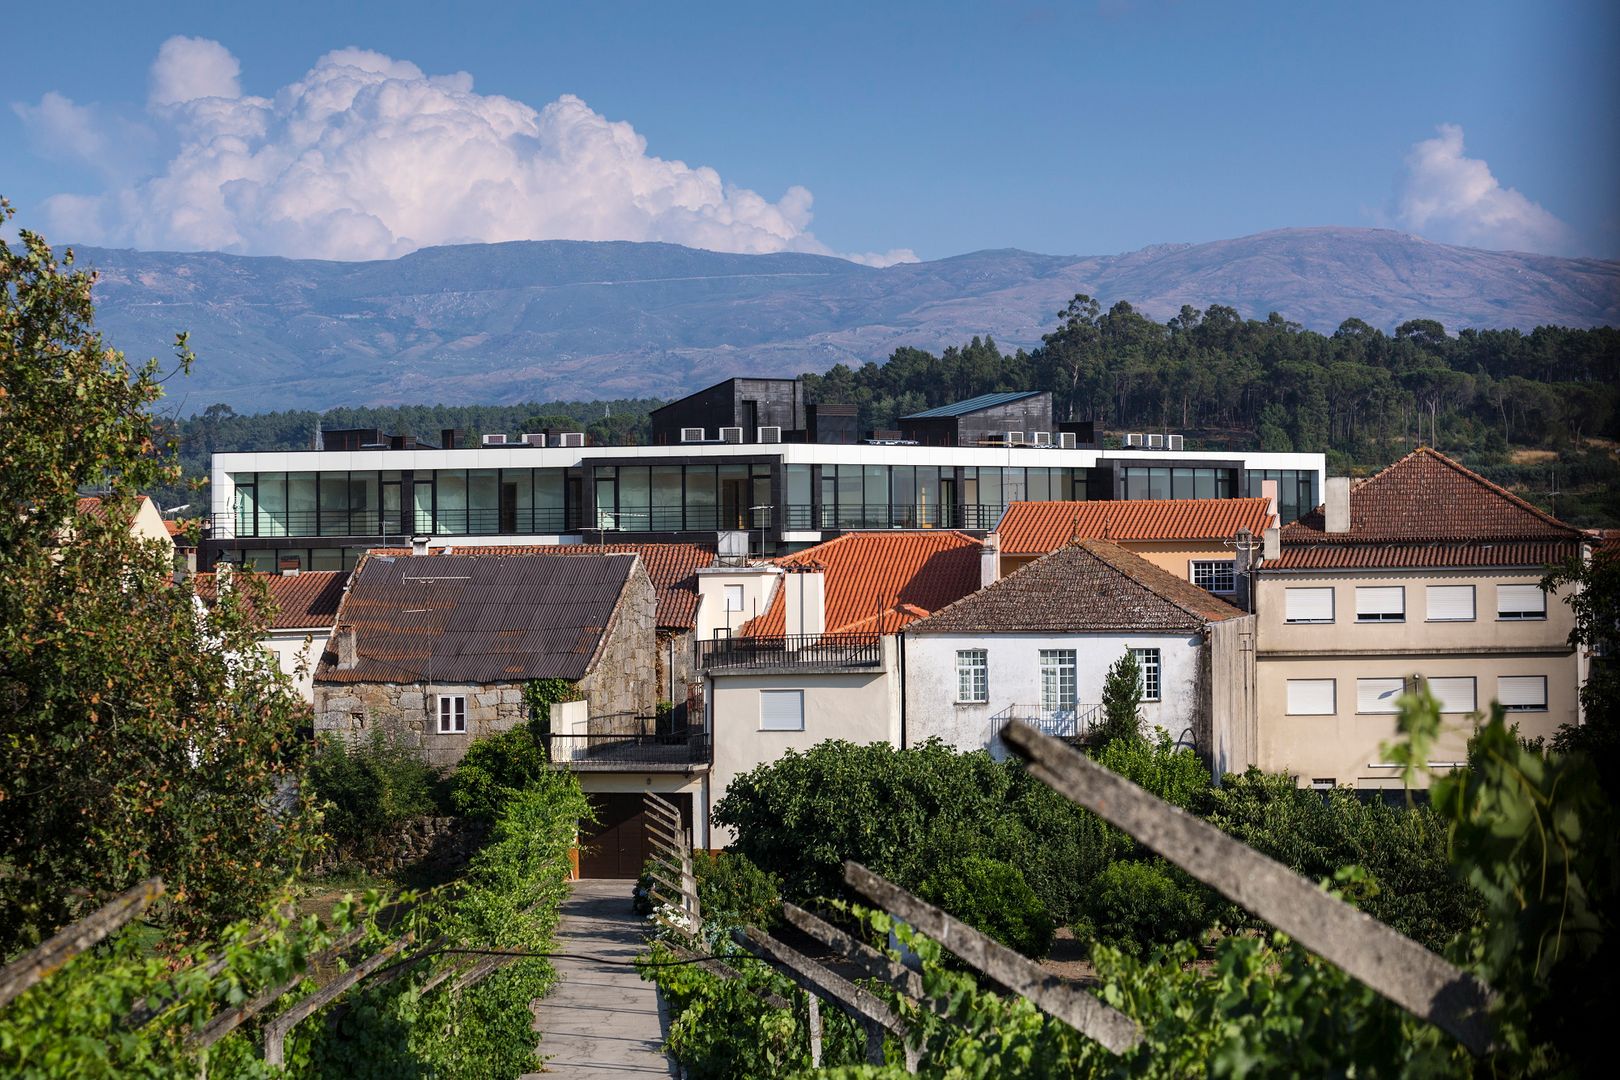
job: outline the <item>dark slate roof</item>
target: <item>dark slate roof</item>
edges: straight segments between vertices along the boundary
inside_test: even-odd
[[[1244,616],[1244,612],[1115,544],[1098,540],[1082,540],[1057,549],[994,583],[909,626],[906,633],[1129,632],[1192,633],[1209,623]]]
[[[987,394],[901,417],[902,420],[945,418],[958,417],[995,406],[1020,400],[1038,395],[1042,391],[1023,391],[1021,392],[1004,392]]]
[[[369,554],[358,567],[337,616],[336,634],[351,626],[356,636],[358,663],[354,668],[338,670],[334,643],[329,642],[314,678],[321,683],[412,683],[432,681],[490,684],[551,677],[575,681],[587,673],[640,559],[633,554],[557,558],[543,555],[395,557]]]

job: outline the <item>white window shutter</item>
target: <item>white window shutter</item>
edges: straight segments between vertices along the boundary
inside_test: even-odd
[[[1499,584],[1497,588],[1497,609],[1499,614],[1545,613],[1545,595],[1537,584]]]
[[[1476,708],[1476,692],[1475,679],[1468,677],[1447,677],[1426,679],[1430,693],[1439,701],[1441,714],[1465,714],[1473,712]]]
[[[1291,715],[1333,715],[1336,711],[1336,685],[1334,679],[1312,679],[1294,680],[1287,680],[1287,697],[1286,712]]]
[[[1427,605],[1426,618],[1431,621],[1472,621],[1475,617],[1475,594],[1473,585],[1440,586],[1432,585],[1427,587],[1426,595]]]
[[[761,730],[800,731],[804,730],[803,690],[760,690]]]
[[[1289,622],[1332,622],[1334,618],[1334,589],[1330,587],[1300,587],[1285,589],[1285,619]]]
[[[1356,588],[1356,609],[1358,617],[1368,615],[1399,615],[1404,613],[1404,589],[1400,586],[1362,586]]]
[[[1393,713],[1397,711],[1396,701],[1405,691],[1405,680],[1401,678],[1375,678],[1371,679],[1357,679],[1357,713]]]
[[[1547,701],[1547,683],[1544,676],[1500,676],[1497,681],[1497,701],[1505,708],[1545,708]]]

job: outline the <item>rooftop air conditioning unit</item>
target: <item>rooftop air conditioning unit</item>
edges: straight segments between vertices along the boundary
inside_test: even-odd
[[[1018,446],[1024,444],[1024,433],[1021,431],[1010,431],[1006,433],[1007,446]]]
[[[1034,433],[1034,445],[1041,447],[1049,447],[1052,445],[1051,432],[1046,432],[1038,431]]]
[[[1149,434],[1147,437],[1147,447],[1157,449],[1163,449],[1165,445],[1165,436],[1161,434]]]
[[[1130,433],[1125,436],[1126,441],[1125,445],[1129,448],[1132,447],[1139,448],[1144,446],[1145,442],[1144,435],[1139,433]]]
[[[705,441],[705,429],[700,427],[682,427],[680,433],[680,439],[681,443],[701,442]]]
[[[1184,449],[1184,436],[1177,434],[1172,434],[1167,437],[1168,441],[1168,449],[1174,451],[1180,451]]]
[[[760,443],[781,443],[782,430],[780,426],[759,426],[757,430],[757,436],[756,441]]]
[[[507,441],[507,436],[503,433],[496,433],[494,434],[484,434],[481,441],[483,446],[499,446],[506,445]]]
[[[1076,434],[1073,432],[1060,432],[1058,436],[1058,447],[1066,449],[1074,449],[1076,446]]]
[[[547,444],[547,439],[545,433],[523,433],[520,437],[523,443],[531,446],[544,448]]]
[[[570,447],[579,448],[584,446],[584,432],[561,432],[557,437],[560,441],[558,445],[562,447]]]
[[[719,428],[719,437],[722,442],[740,444],[743,440],[743,429],[739,426],[725,426]]]

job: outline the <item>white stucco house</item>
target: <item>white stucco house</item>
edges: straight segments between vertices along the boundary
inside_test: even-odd
[[[962,750],[986,748],[999,758],[1007,753],[998,734],[1009,720],[1022,720],[1060,737],[1083,739],[1101,718],[1102,689],[1109,667],[1129,649],[1143,670],[1143,730],[1160,727],[1221,765],[1220,743],[1234,725],[1252,725],[1253,617],[1207,591],[1106,540],[1079,540],[1057,549],[983,589],[907,626],[903,632],[905,724],[910,741],[938,738]]]

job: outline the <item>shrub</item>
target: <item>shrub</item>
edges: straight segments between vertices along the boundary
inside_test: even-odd
[[[767,929],[780,921],[780,881],[775,875],[760,869],[744,855],[728,852],[711,853],[697,850],[693,856],[699,903],[703,922],[728,928],[746,925]]]
[[[1011,808],[1014,814],[1005,820],[1006,844],[998,856],[1019,866],[1027,882],[1060,925],[1073,923],[1083,912],[1084,893],[1090,882],[1108,865],[1128,852],[1132,845],[1127,836],[1020,769],[1016,777]]]
[[[1104,718],[1098,734],[1099,741],[1103,746],[1118,740],[1140,738],[1140,707],[1142,696],[1142,674],[1140,666],[1133,653],[1128,650],[1110,668],[1105,679],[1102,691]]]
[[[1125,739],[1112,741],[1099,748],[1095,755],[1097,762],[1171,804],[1200,815],[1207,813],[1213,786],[1211,773],[1192,750],[1176,747],[1162,728],[1156,730],[1155,740]]]
[[[1018,868],[1000,860],[974,856],[968,856],[941,867],[918,888],[920,896],[1005,945],[1035,959],[1045,957],[1051,946],[1055,926],[1046,907],[1027,883]]]
[[[514,794],[532,785],[548,773],[544,750],[528,729],[520,727],[474,740],[450,780],[450,799],[459,814],[470,817],[494,820]]]
[[[1076,928],[1077,936],[1115,947],[1131,955],[1140,955],[1146,947],[1194,937],[1204,928],[1205,897],[1199,888],[1159,859],[1148,862],[1121,861],[1109,865],[1091,884],[1086,897],[1086,913]]]
[[[353,851],[408,817],[435,812],[434,786],[439,776],[414,750],[377,728],[368,739],[351,746],[335,736],[322,739],[304,776],[317,803],[324,803],[324,828],[340,855]]]

